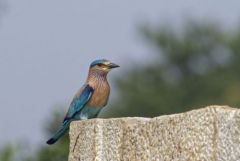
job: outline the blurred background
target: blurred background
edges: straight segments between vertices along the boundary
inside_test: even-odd
[[[83,1],[43,0],[39,1],[25,0],[0,0],[0,161],[63,161],[67,160],[69,140],[67,134],[53,146],[48,146],[44,143],[57,128],[62,120],[64,112],[67,108],[73,96],[85,80],[90,62],[96,59],[103,58],[109,59],[122,66],[109,74],[109,78],[112,89],[112,94],[108,105],[99,116],[104,118],[130,116],[150,117],[181,112],[214,104],[227,105],[234,107],[240,107],[240,22],[240,1],[195,0],[169,1],[159,0],[139,1],[135,0],[131,1],[126,0],[116,1],[107,0],[97,1]]]

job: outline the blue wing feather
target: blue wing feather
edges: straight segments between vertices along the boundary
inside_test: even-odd
[[[76,95],[70,105],[69,109],[63,122],[70,119],[73,119],[75,115],[81,111],[90,98],[93,92],[93,88],[90,85],[86,84],[82,89],[80,93]]]
[[[52,144],[56,142],[65,132],[69,127],[70,122],[73,120],[74,120],[75,115],[81,112],[81,111],[90,98],[93,92],[93,88],[87,84],[81,88],[81,89],[75,96],[72,102],[71,103],[68,111],[65,118],[64,119],[63,123],[59,129],[47,142],[47,144]]]

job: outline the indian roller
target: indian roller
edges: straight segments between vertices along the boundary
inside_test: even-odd
[[[89,72],[85,83],[75,95],[71,103],[64,119],[59,129],[47,142],[47,144],[54,144],[68,129],[71,122],[75,120],[80,120],[89,119],[97,117],[97,116],[103,107],[107,104],[110,92],[110,88],[109,84],[107,80],[107,75],[108,73],[111,69],[119,67],[119,65],[113,63],[107,60],[103,59],[99,60],[97,60],[93,61],[90,65]]]

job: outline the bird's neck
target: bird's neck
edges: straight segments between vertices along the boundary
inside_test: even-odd
[[[91,70],[90,68],[87,79],[87,83],[92,84],[105,82],[106,81],[107,83],[107,72],[102,71],[98,70]]]

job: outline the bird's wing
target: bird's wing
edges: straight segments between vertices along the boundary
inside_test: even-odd
[[[80,112],[85,105],[87,103],[91,96],[94,90],[93,89],[90,85],[87,84],[83,86],[77,94],[76,94],[71,103],[65,118],[64,117],[64,121],[71,119],[79,112]]]

